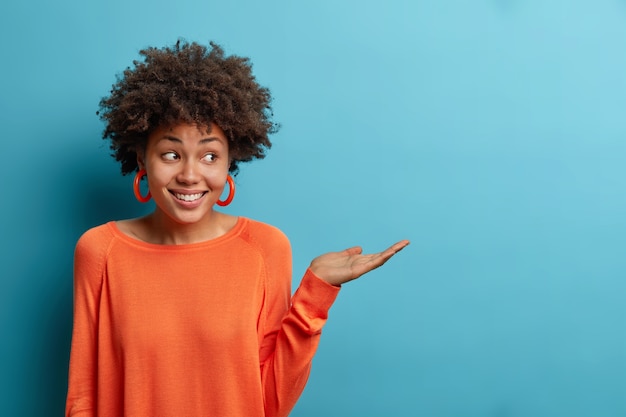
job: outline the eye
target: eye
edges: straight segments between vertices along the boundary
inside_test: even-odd
[[[208,153],[204,155],[203,160],[207,162],[215,162],[217,158],[216,154],[212,153]]]
[[[171,151],[163,154],[162,153],[162,157],[164,160],[171,161],[177,160],[179,158],[177,153]]]

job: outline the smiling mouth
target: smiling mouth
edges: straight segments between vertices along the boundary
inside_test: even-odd
[[[197,200],[204,196],[207,193],[205,192],[190,194],[184,194],[172,192],[170,193],[175,196],[178,199],[187,202],[192,202]]]

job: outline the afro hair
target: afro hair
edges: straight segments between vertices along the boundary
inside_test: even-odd
[[[271,145],[268,135],[277,132],[279,126],[272,121],[271,95],[269,90],[257,84],[248,58],[231,55],[225,56],[223,49],[214,42],[210,42],[210,47],[179,40],[173,47],[149,48],[139,51],[144,60],[137,60],[118,77],[108,97],[104,97],[100,102],[99,116],[106,124],[102,139],[111,141],[112,154],[121,164],[122,174],[126,175],[137,170],[137,150],[145,148],[148,136],[158,127],[186,123],[208,126],[213,122],[222,129],[228,140],[231,162],[229,170],[235,175],[238,171],[238,163],[263,158]]]

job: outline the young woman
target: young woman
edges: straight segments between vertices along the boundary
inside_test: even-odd
[[[262,157],[271,144],[267,136],[277,129],[271,120],[270,92],[257,84],[247,58],[225,56],[220,46],[181,42],[171,47],[141,50],[142,59],[126,70],[100,104],[100,116],[106,123],[105,135],[124,174],[135,173],[135,195],[140,201],[155,200],[155,211],[145,217],[106,223],[87,231],[76,244],[74,314],[66,416],[131,417],[189,416],[268,417],[288,415],[304,388],[327,314],[341,285],[381,265],[409,243],[402,240],[379,254],[363,255],[359,246],[313,259],[295,294],[291,294],[291,253],[288,239],[277,228],[248,218],[228,215],[214,209],[230,203],[236,190],[231,175],[237,172],[239,163]],[[139,185],[145,176],[149,192],[142,194]],[[225,187],[229,197],[220,200]]]

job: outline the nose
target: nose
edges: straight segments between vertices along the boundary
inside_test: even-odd
[[[188,159],[181,164],[181,168],[177,176],[178,181],[183,184],[194,184],[199,181],[201,176],[198,165],[195,161]]]

